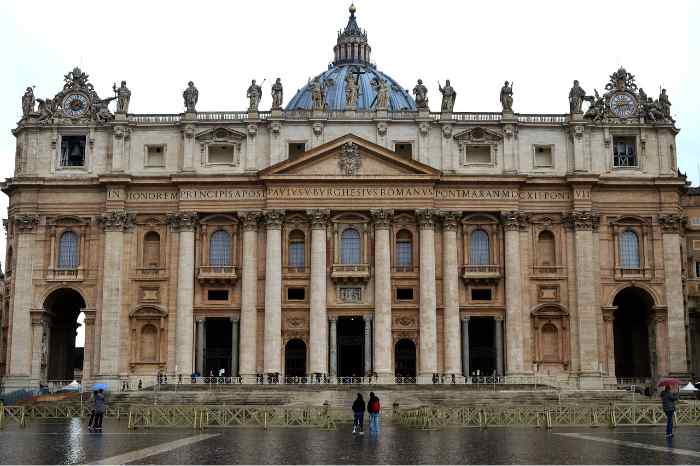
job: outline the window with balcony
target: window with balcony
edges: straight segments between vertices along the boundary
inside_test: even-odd
[[[305,236],[303,232],[299,230],[294,230],[289,234],[288,257],[288,265],[290,268],[303,269],[305,266]]]
[[[622,269],[640,269],[639,239],[636,232],[629,230],[625,230],[620,237],[620,261]]]
[[[66,231],[61,236],[59,240],[58,269],[76,269],[79,264],[79,237],[74,231]]]
[[[407,230],[400,230],[396,237],[396,258],[395,258],[397,270],[402,271],[411,271],[413,265],[412,248],[412,234]]]
[[[221,267],[231,265],[231,237],[229,233],[222,230],[218,230],[213,233],[210,238],[209,251],[209,265]]]
[[[355,228],[348,228],[343,231],[341,235],[341,264],[348,265],[355,265],[361,263],[361,240],[360,233]]]
[[[143,264],[144,268],[154,269],[160,267],[160,237],[158,233],[150,230],[144,237],[143,250]]]
[[[639,166],[636,150],[636,141],[635,137],[613,137],[613,166],[616,168],[635,167],[635,168]]]
[[[484,230],[478,229],[471,233],[469,241],[469,266],[478,266],[489,265],[490,261],[490,244],[488,235]]]

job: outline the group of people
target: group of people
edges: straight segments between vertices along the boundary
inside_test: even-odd
[[[353,434],[364,435],[364,416],[365,410],[369,415],[369,430],[370,434],[375,433],[379,433],[380,427],[379,419],[380,415],[381,407],[379,398],[372,392],[370,392],[369,399],[366,404],[361,393],[357,393],[357,397],[352,406],[352,410],[354,415],[353,428]]]

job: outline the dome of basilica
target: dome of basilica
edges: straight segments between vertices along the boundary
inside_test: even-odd
[[[335,59],[328,69],[317,76],[297,92],[287,105],[285,110],[313,109],[312,82],[318,80],[325,97],[325,110],[331,111],[346,110],[375,110],[377,101],[377,85],[381,80],[388,86],[388,111],[416,110],[415,102],[407,90],[401,87],[397,82],[370,63],[371,48],[368,43],[366,32],[358,27],[355,16],[355,6],[350,6],[350,19],[345,29],[339,33],[337,43],[334,48]],[[347,105],[346,94],[350,79],[354,79],[357,87],[357,93],[354,108]]]

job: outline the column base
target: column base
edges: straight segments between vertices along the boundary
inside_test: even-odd
[[[3,379],[4,383],[4,388],[3,392],[10,392],[18,390],[39,389],[39,381],[32,381],[29,376],[8,376]]]
[[[599,389],[603,389],[603,378],[600,373],[579,373],[577,382],[578,388],[584,390],[589,389],[594,390]]]
[[[372,383],[379,384],[392,384],[395,382],[395,378],[393,373],[391,372],[378,372],[376,373],[375,374],[375,378],[374,378]]]
[[[93,378],[93,384],[99,383],[107,385],[107,391],[113,392],[117,392],[121,391],[122,384],[122,380],[119,375],[99,375]],[[91,385],[87,387],[83,386],[83,391],[88,391],[91,389]]]

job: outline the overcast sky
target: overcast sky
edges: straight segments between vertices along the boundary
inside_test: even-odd
[[[499,91],[504,79],[514,81],[514,111],[524,113],[565,113],[568,109],[567,94],[575,78],[589,94],[604,88],[610,74],[622,66],[635,75],[639,85],[656,98],[660,86],[667,88],[680,132],[677,142],[680,168],[697,186],[700,145],[700,118],[699,12],[698,1],[538,1],[356,0],[358,24],[367,30],[373,58],[379,68],[410,90],[418,77],[426,82],[434,109],[439,101],[437,82],[449,77],[458,94],[454,111],[500,111]],[[34,85],[37,98],[52,96],[62,88],[63,76],[75,66],[82,67],[101,96],[111,96],[112,83],[126,80],[132,92],[131,113],[178,113],[183,110],[181,93],[189,79],[194,81],[200,92],[198,110],[243,110],[248,107],[245,92],[251,79],[266,80],[261,108],[270,108],[269,84],[280,76],[285,87],[285,104],[308,79],[326,69],[331,59],[337,31],[347,24],[349,0],[239,1],[130,1],[103,2],[17,1],[1,0],[0,11],[0,47],[3,64],[0,76],[0,128],[0,178],[13,175],[15,140],[10,131],[21,116],[20,98],[26,86]],[[7,197],[0,196],[1,217],[6,217]]]

